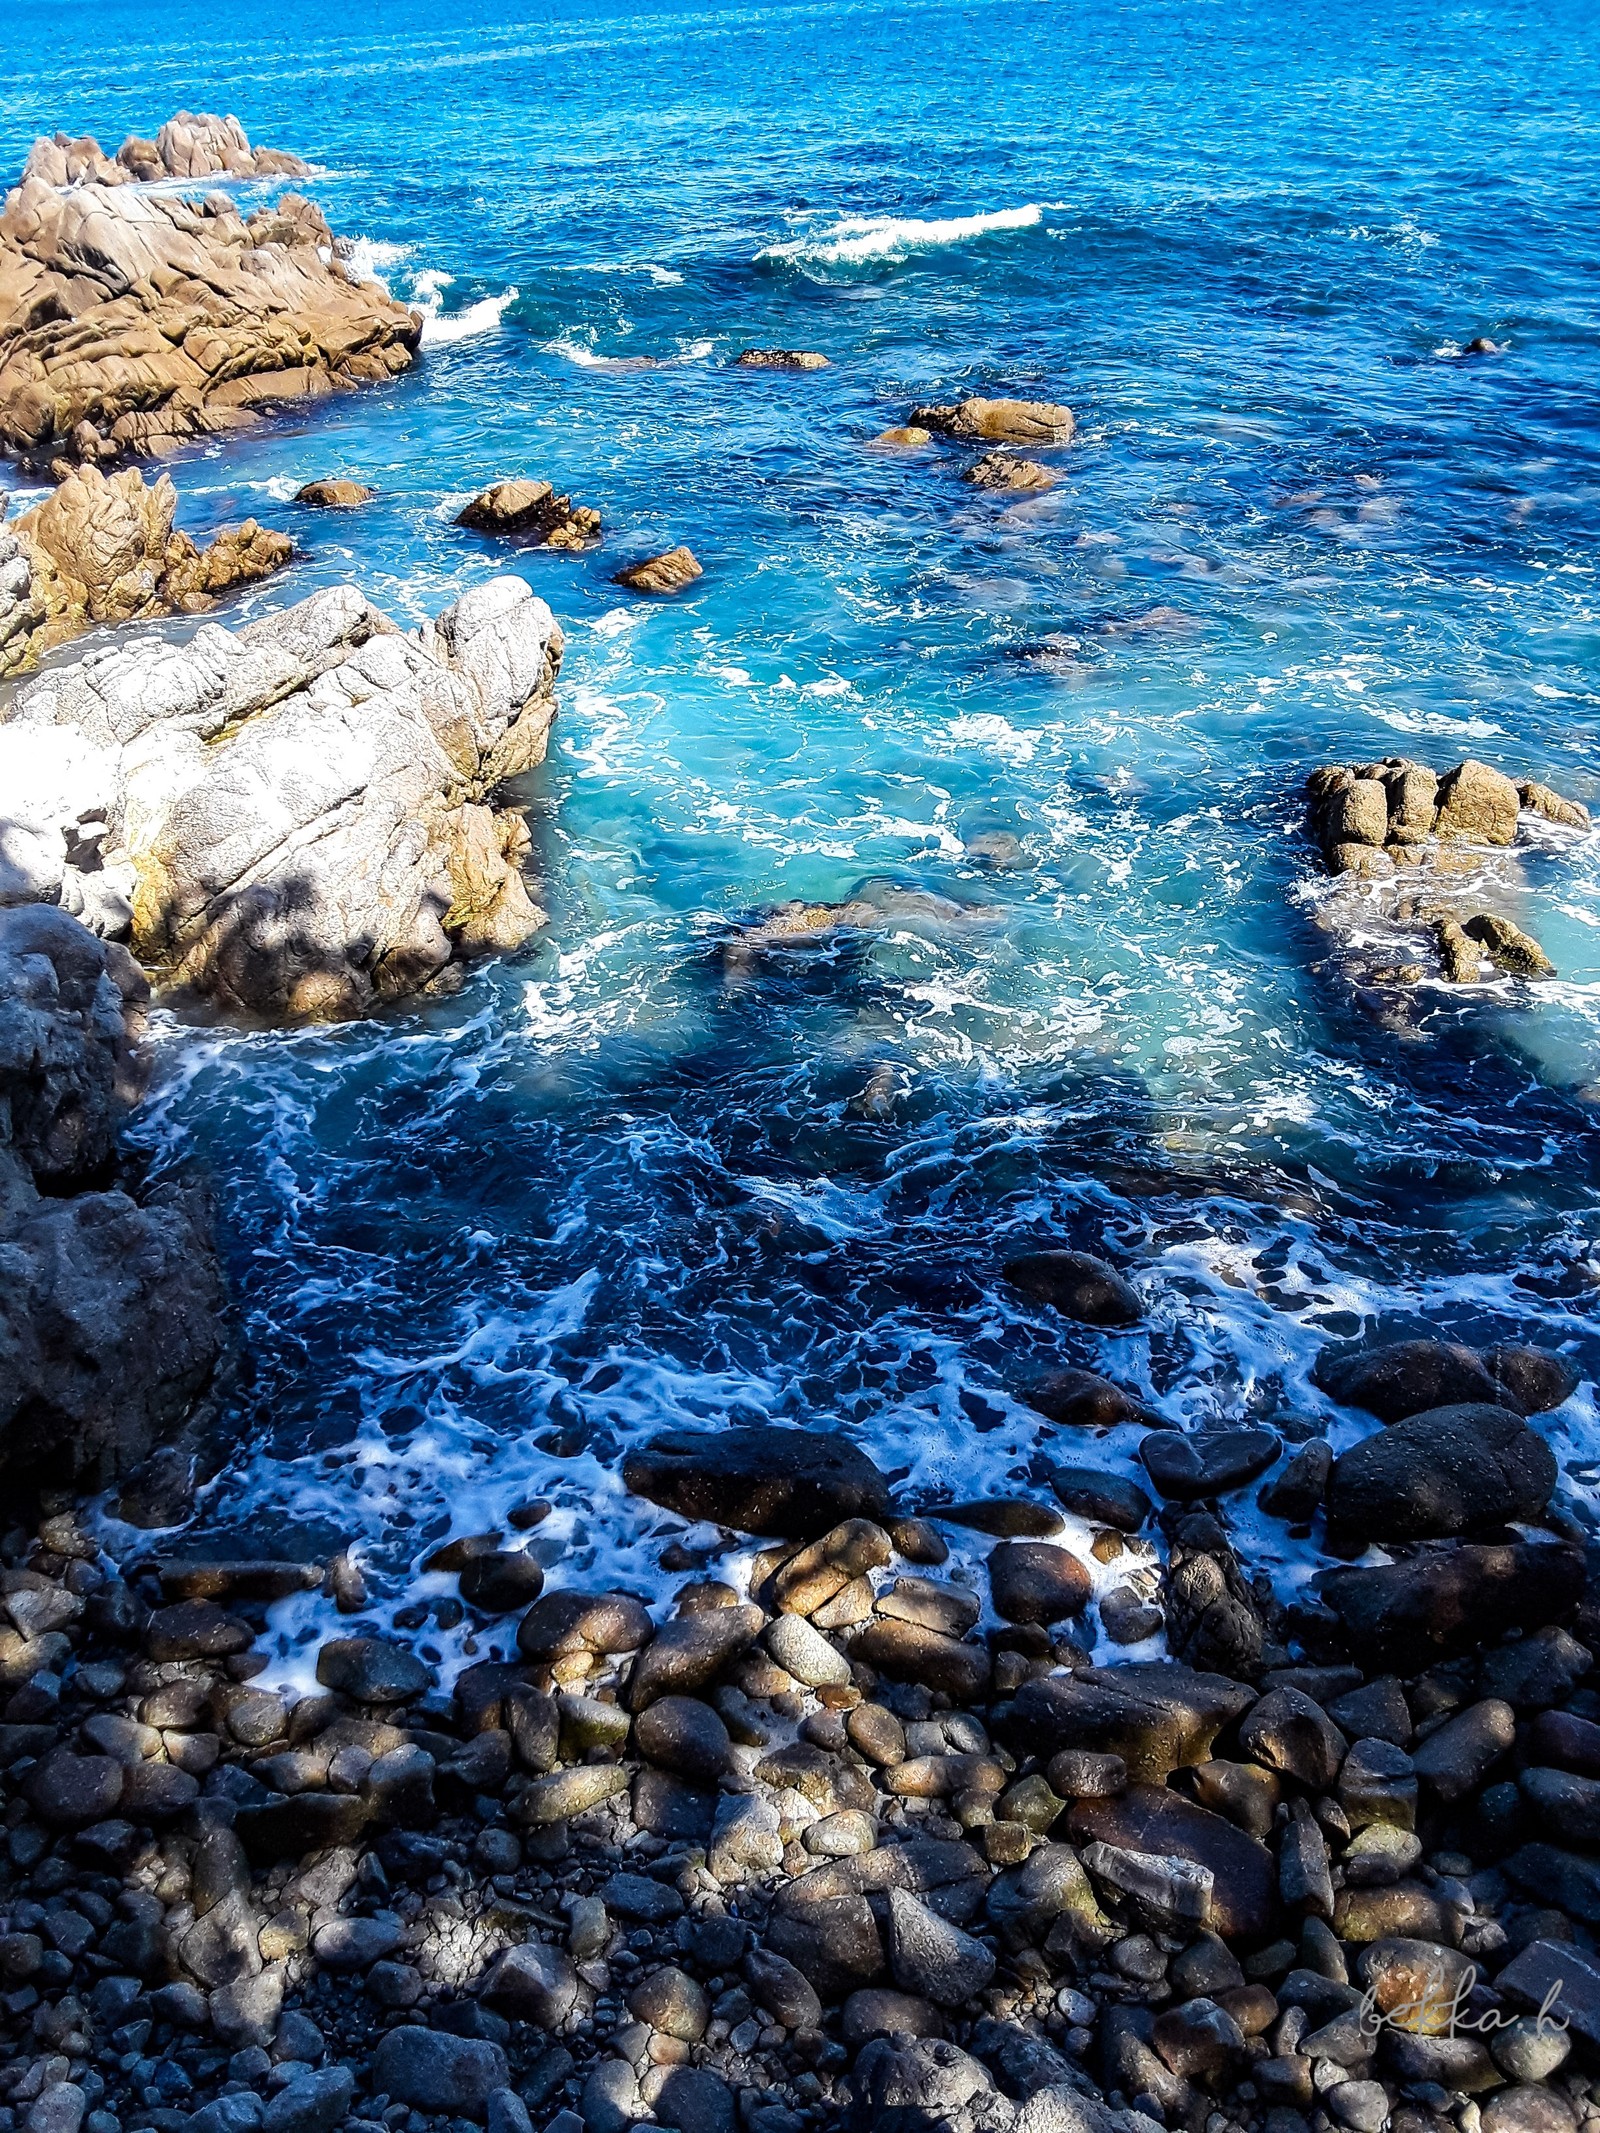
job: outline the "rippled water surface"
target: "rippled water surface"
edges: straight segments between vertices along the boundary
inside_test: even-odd
[[[1,13],[0,152],[13,169],[40,128],[147,133],[177,105],[237,111],[254,138],[315,157],[314,198],[430,326],[414,375],[173,467],[194,531],[246,512],[293,529],[308,553],[257,605],[349,577],[411,621],[497,568],[522,571],[563,619],[569,648],[550,763],[528,789],[549,934],[446,999],[355,1028],[279,1036],[164,1028],[159,1089],[138,1130],[158,1162],[201,1159],[215,1178],[248,1356],[218,1441],[242,1443],[208,1508],[265,1536],[290,1518],[359,1541],[381,1597],[437,1534],[488,1527],[523,1497],[557,1502],[537,1542],[559,1578],[619,1577],[647,1591],[672,1522],[620,1494],[620,1449],[661,1422],[767,1417],[850,1428],[912,1495],[1005,1490],[1064,1455],[1127,1462],[1136,1433],[1071,1445],[1012,1395],[1042,1360],[1095,1363],[1185,1422],[1325,1413],[1304,1374],[1324,1340],[1369,1325],[1564,1344],[1593,1370],[1599,1249],[1600,840],[1551,833],[1521,854],[1504,892],[1559,965],[1557,981],[1395,993],[1365,986],[1301,836],[1297,788],[1313,763],[1410,752],[1442,768],[1467,754],[1600,803],[1595,572],[1600,71],[1591,9],[1551,6],[961,5],[622,8],[589,0],[512,21],[481,8],[227,11],[178,4]],[[1081,424],[1053,491],[1010,503],[961,483],[969,452],[874,447],[915,401],[974,391],[1067,400]],[[1007,1246],[1049,1235],[1110,1253],[1150,1298],[1148,1329],[1103,1337],[1025,1309],[995,1279]],[[451,524],[468,493],[505,474],[545,475],[605,513],[605,545],[578,558],[501,551]],[[841,899],[870,881],[884,928],[765,958],[727,951],[729,924],[783,898]],[[672,604],[639,602],[610,583],[622,563],[682,540],[706,575]],[[312,522],[287,501],[302,480],[338,472],[381,485],[370,510]],[[1583,1497],[1599,1449],[1589,1388],[1551,1424]],[[819,348],[831,367],[804,377],[729,368],[748,344]],[[984,873],[967,845],[996,830],[1021,840],[1022,867]]]

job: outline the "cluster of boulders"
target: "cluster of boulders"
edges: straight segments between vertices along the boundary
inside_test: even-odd
[[[235,179],[308,175],[310,167],[294,154],[252,146],[237,117],[195,112],[180,111],[160,127],[154,140],[129,135],[113,159],[92,136],[73,138],[61,132],[34,141],[22,174],[61,189],[88,184],[111,186],[168,179],[192,179],[216,175]]]
[[[0,849],[0,902],[53,902],[131,948],[169,983],[228,1010],[277,1021],[342,1016],[434,981],[454,957],[518,945],[543,922],[522,878],[529,833],[518,810],[494,805],[496,788],[544,758],[563,640],[547,606],[519,579],[498,577],[476,587],[420,631],[405,634],[351,587],[333,588],[236,632],[206,624],[183,646],[146,638],[56,667],[21,685],[0,731],[7,823]]]
[[[134,1052],[149,988],[125,949],[97,938],[57,908],[29,905],[0,910],[0,1397],[0,1472],[9,1490],[30,1474],[97,1488],[134,1465],[182,1423],[210,1382],[221,1355],[220,1282],[203,1194],[176,1181],[154,1184],[122,1174],[116,1132],[140,1085]]]
[[[189,439],[248,427],[270,410],[394,376],[412,364],[421,335],[421,317],[346,271],[320,209],[291,192],[245,219],[227,194],[214,192],[198,202],[98,180],[63,187],[35,170],[7,195],[0,217],[0,449],[57,478],[75,466],[164,453]]]
[[[1396,757],[1372,764],[1327,766],[1314,772],[1306,784],[1312,829],[1332,874],[1354,873],[1365,879],[1389,879],[1397,869],[1438,864],[1452,846],[1470,864],[1463,847],[1509,847],[1515,843],[1521,814],[1582,831],[1591,826],[1588,811],[1535,781],[1518,782],[1470,757],[1441,775],[1410,759]]]
[[[552,550],[581,550],[597,544],[602,534],[602,514],[593,507],[573,504],[569,495],[556,493],[548,481],[512,478],[494,483],[470,501],[456,517],[457,525],[498,538],[515,540]],[[658,596],[677,593],[703,574],[702,567],[688,546],[679,545],[616,571],[613,581],[631,590]]]
[[[204,550],[174,527],[177,494],[166,474],[149,486],[135,469],[108,476],[92,465],[70,474],[46,499],[8,526],[0,525],[0,677],[33,665],[41,652],[97,624],[205,611],[221,596],[277,572],[294,554],[289,538],[252,520],[222,530]]]
[[[1470,757],[1441,775],[1412,760],[1396,757],[1372,764],[1322,766],[1307,780],[1308,822],[1330,873],[1364,883],[1395,883],[1401,891],[1395,914],[1401,924],[1430,936],[1443,975],[1454,984],[1476,982],[1486,966],[1527,979],[1553,975],[1555,967],[1536,940],[1504,912],[1480,908],[1482,893],[1463,888],[1441,899],[1431,885],[1454,879],[1468,884],[1496,854],[1515,846],[1522,817],[1582,832],[1591,827],[1588,810],[1537,781],[1517,781]],[[1404,963],[1377,974],[1389,982],[1416,983],[1427,974],[1423,964]]]
[[[905,423],[883,432],[876,441],[879,445],[910,449],[929,444],[936,435],[967,443],[985,442],[996,445],[1060,446],[1072,442],[1076,422],[1070,408],[1054,403],[969,397],[957,403],[922,405],[912,409]],[[1012,451],[996,448],[965,467],[962,477],[971,486],[990,491],[1032,493],[1052,488],[1060,477],[1051,467]]]
[[[1592,1679],[1600,1596],[1566,1532],[1492,1531],[1496,1516],[1542,1517],[1536,1460],[1511,1460],[1513,1502],[1470,1479],[1472,1541],[1396,1541],[1389,1565],[1335,1567],[1286,1607],[1238,1570],[1223,1499],[1263,1467],[1249,1458],[1198,1472],[1147,1460],[1169,1549],[1160,1593],[1179,1660],[1095,1665],[1083,1643],[1091,1583],[1052,1506],[1027,1498],[906,1508],[858,1446],[826,1431],[752,1427],[662,1435],[626,1461],[626,1486],[749,1564],[737,1583],[699,1573],[658,1609],[628,1591],[551,1590],[521,1541],[548,1506],[426,1551],[418,1567],[458,1585],[395,1619],[471,1625],[478,1658],[444,1690],[430,1649],[383,1634],[357,1561],[242,1560],[195,1545],[115,1570],[65,1506],[0,1540],[0,1751],[9,1803],[0,1873],[0,2106],[20,2133],[419,2133],[486,2124],[492,2133],[616,2133],[641,2122],[697,2133],[1155,2133],[1574,2133],[1598,2120],[1592,2056],[1600,2042],[1600,1694]],[[1416,1399],[1473,1400],[1486,1459],[1572,1381],[1559,1357],[1418,1343],[1330,1356],[1325,1381],[1404,1431]],[[272,1604],[318,1584],[347,1621],[316,1650],[314,1693],[273,1689]],[[1135,1484],[1071,1469],[1056,1484],[1111,1563],[1155,1513]],[[1029,1294],[1070,1292],[1110,1324],[1132,1307],[1085,1254],[1021,1254],[1010,1278]],[[1303,1526],[1362,1447],[1309,1476],[1306,1444],[1266,1486],[1267,1508]],[[950,1564],[950,1531],[998,1537],[981,1571]],[[1087,1386],[1075,1422],[1118,1420]]]

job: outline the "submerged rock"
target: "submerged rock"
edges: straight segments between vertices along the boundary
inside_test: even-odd
[[[207,610],[221,595],[274,573],[289,563],[294,549],[288,537],[250,521],[222,531],[205,550],[173,528],[178,495],[165,473],[149,487],[134,469],[108,477],[91,465],[69,475],[52,494],[0,535],[0,674],[14,673],[34,663],[42,651],[82,633],[92,625]]]
[[[1039,492],[1055,486],[1059,478],[1057,474],[1036,462],[1005,451],[995,451],[986,455],[964,471],[963,480],[973,486],[986,490],[1008,492]]]
[[[820,352],[774,348],[752,348],[741,352],[734,360],[735,367],[807,371],[814,371],[829,366],[829,359]]]
[[[427,983],[455,956],[516,946],[543,922],[519,870],[527,839],[521,815],[487,805],[497,784],[543,760],[563,639],[548,610],[519,579],[480,583],[430,625],[404,635],[352,587],[333,588],[235,633],[209,625],[181,648],[147,639],[55,668],[20,689],[0,733],[0,758],[38,863],[31,894],[84,904],[114,883],[126,897],[131,945],[167,982],[228,1009],[278,1021],[344,1016]],[[92,839],[93,866],[85,872],[75,849]]]
[[[202,204],[99,180],[62,191],[35,170],[7,198],[0,216],[0,447],[37,469],[149,455],[189,439],[251,426],[269,411],[396,375],[411,365],[420,340],[421,318],[394,302],[375,283],[355,281],[332,253],[333,239],[320,212],[291,193],[244,221],[232,203],[213,195]]]
[[[957,438],[996,442],[1041,445],[1070,443],[1076,424],[1071,410],[1061,404],[971,397],[954,404],[930,404],[911,409],[907,424]]]
[[[615,582],[635,591],[660,595],[676,592],[702,575],[702,567],[687,546],[680,546],[630,566],[615,574]]]
[[[1014,1255],[1003,1264],[1006,1281],[1033,1299],[1051,1305],[1065,1316],[1083,1323],[1113,1327],[1135,1324],[1144,1317],[1144,1306],[1136,1291],[1108,1262],[1092,1254],[1072,1250],[1048,1248]]]

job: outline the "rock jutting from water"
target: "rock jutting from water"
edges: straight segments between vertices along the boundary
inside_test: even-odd
[[[63,190],[33,173],[7,195],[0,217],[0,448],[41,472],[160,454],[190,439],[250,427],[271,411],[395,376],[412,365],[422,322],[373,283],[355,280],[333,254],[333,237],[319,209],[292,193],[244,218],[228,196],[215,192],[198,203],[136,187],[90,182]]]
[[[674,594],[703,575],[702,567],[688,546],[679,546],[625,568],[615,574],[614,582],[636,591],[658,595]]]
[[[374,498],[378,492],[375,488],[346,477],[317,478],[298,489],[293,500],[298,504],[312,508],[340,510],[354,509]]]
[[[1454,984],[1475,983],[1487,968],[1521,978],[1552,977],[1556,968],[1535,939],[1503,908],[1525,892],[1508,858],[1526,821],[1587,833],[1589,811],[1537,781],[1515,781],[1492,767],[1469,758],[1441,775],[1410,759],[1395,757],[1376,763],[1323,766],[1306,781],[1308,824],[1330,873],[1368,890],[1361,903],[1367,924],[1352,910],[1344,929],[1370,936],[1374,897],[1387,924],[1396,930],[1395,956],[1365,973],[1377,984],[1415,984],[1428,974],[1427,964],[1410,959],[1424,942],[1443,978]],[[1344,923],[1333,912],[1326,923]]]
[[[495,537],[521,540],[552,549],[580,549],[594,544],[602,532],[601,513],[592,507],[573,504],[569,495],[557,495],[549,481],[512,478],[491,484],[462,509],[454,522],[459,526]]]
[[[520,871],[528,835],[520,813],[493,804],[497,787],[543,760],[563,642],[549,609],[517,578],[483,582],[421,630],[404,634],[352,587],[333,588],[236,632],[205,624],[184,647],[146,639],[55,668],[20,687],[0,734],[13,829],[6,848],[6,897],[58,901],[129,944],[163,981],[229,1010],[275,1021],[344,1016],[429,983],[454,957],[517,946],[543,923]]]
[[[62,189],[88,184],[114,186],[149,181],[208,177],[249,178],[310,175],[310,166],[292,153],[252,146],[238,118],[183,110],[164,123],[153,140],[129,135],[113,159],[92,136],[72,138],[61,132],[34,140],[22,174]]]
[[[1042,446],[1070,443],[1075,432],[1075,419],[1070,408],[1055,403],[970,397],[955,403],[916,406],[907,415],[907,425],[961,440]]]
[[[829,366],[829,359],[820,352],[777,348],[752,348],[741,352],[734,360],[734,367],[770,370],[815,371]]]
[[[173,527],[178,494],[164,473],[150,486],[132,469],[109,476],[92,465],[70,474],[50,496],[8,526],[0,526],[0,676],[34,665],[40,653],[96,625],[206,610],[227,593],[277,572],[291,560],[294,546],[287,536],[248,520],[220,532],[204,550]]]

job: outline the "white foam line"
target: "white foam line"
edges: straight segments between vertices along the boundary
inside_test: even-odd
[[[815,264],[845,264],[900,257],[909,251],[939,248],[998,231],[1036,227],[1043,219],[1043,206],[1033,203],[1020,207],[971,216],[927,220],[886,216],[846,218],[828,229],[763,248],[756,256],[758,261],[786,261]]]

